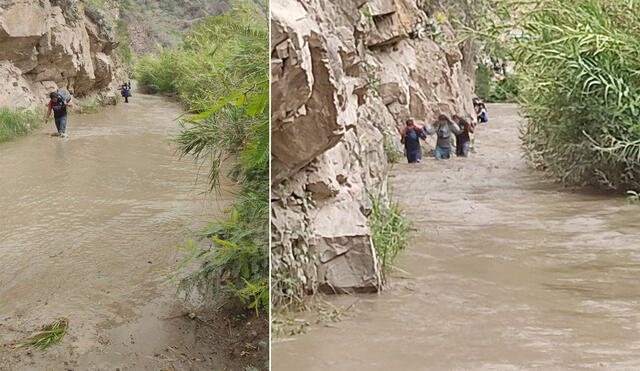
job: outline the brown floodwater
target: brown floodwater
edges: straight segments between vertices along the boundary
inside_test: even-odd
[[[50,137],[55,128],[52,123],[28,136],[0,145],[0,301],[0,369],[66,369],[159,369],[169,364],[158,352],[169,346],[187,344],[195,338],[187,332],[180,334],[172,321],[160,319],[184,311],[175,295],[175,285],[162,285],[166,274],[183,256],[176,248],[228,206],[231,196],[228,191],[205,197],[206,181],[196,183],[198,170],[191,158],[179,159],[169,141],[179,130],[174,119],[182,113],[179,105],[165,98],[136,94],[129,103],[107,108],[99,114],[70,116],[67,138]],[[67,317],[71,326],[63,344],[31,356],[9,350],[8,344],[58,317]]]
[[[476,141],[477,153],[467,160],[454,159],[438,162],[430,159],[416,166],[396,165],[392,175],[393,193],[403,204],[416,229],[409,247],[396,264],[404,271],[395,273],[387,290],[378,295],[343,296],[330,298],[333,303],[344,306],[356,302],[344,320],[329,327],[315,326],[303,335],[275,340],[272,353],[274,370],[506,370],[525,369],[558,370],[579,369],[640,370],[640,206],[630,204],[620,197],[566,189],[545,179],[542,173],[530,170],[521,158],[517,130],[521,123],[514,105],[492,105],[489,109],[492,120],[489,124],[480,126]]]

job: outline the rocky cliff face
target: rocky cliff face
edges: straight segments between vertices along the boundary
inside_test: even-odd
[[[126,80],[126,74],[116,54],[117,43],[113,26],[118,16],[118,9],[90,9],[77,0],[3,0],[0,4],[0,85],[0,106],[10,106],[33,107],[46,101],[48,93],[58,88],[64,88],[77,97],[100,93],[112,96],[116,83]]]
[[[181,43],[182,35],[205,18],[222,14],[229,9],[229,0],[158,0],[154,1],[140,0],[121,0],[125,5],[122,10],[121,16],[125,23],[131,48],[136,54],[141,55],[158,52],[158,46],[171,50]]]
[[[385,195],[388,165],[385,148],[400,148],[397,125],[409,118],[432,123],[439,114],[472,113],[473,71],[464,71],[462,64],[463,55],[458,46],[452,43],[454,33],[443,13],[423,0],[272,0],[272,194],[273,270],[275,299],[297,297],[320,290],[331,291],[354,290],[377,291],[382,283],[367,221],[371,195]]]

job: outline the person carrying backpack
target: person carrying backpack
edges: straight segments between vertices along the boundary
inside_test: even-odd
[[[409,163],[418,163],[421,161],[422,155],[420,143],[420,139],[425,139],[426,137],[425,132],[423,127],[414,123],[413,119],[409,119],[406,121],[406,125],[403,129],[401,135],[401,142],[405,147],[405,152],[407,159]]]
[[[58,132],[52,135],[55,136],[66,137],[66,128],[68,120],[68,114],[67,107],[72,107],[71,96],[67,92],[60,90],[49,94],[50,101],[47,106],[48,108],[44,118],[44,124],[46,124],[53,111],[54,120]]]
[[[129,103],[128,98],[131,96],[130,91],[130,86],[126,83],[125,82],[118,90],[121,91],[122,98],[123,96],[125,100],[125,103]]]
[[[462,133],[462,131],[457,124],[451,121],[448,116],[441,114],[431,130],[425,129],[428,135],[437,134],[437,141],[435,151],[435,159],[449,159],[451,156],[451,134],[458,135]]]

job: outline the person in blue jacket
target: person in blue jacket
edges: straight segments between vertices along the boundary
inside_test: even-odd
[[[424,127],[415,124],[413,119],[408,119],[405,126],[402,131],[401,136],[401,142],[405,147],[405,152],[407,159],[409,163],[420,163],[422,156],[420,141],[420,139],[425,139],[426,137],[425,131]]]
[[[128,98],[131,96],[130,91],[130,86],[126,83],[124,84],[117,90],[121,91],[121,95],[124,97],[125,101],[125,103],[129,103]]]

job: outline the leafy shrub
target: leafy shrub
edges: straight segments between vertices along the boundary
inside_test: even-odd
[[[481,63],[476,69],[476,77],[475,75],[476,84],[475,95],[488,102],[488,98],[491,96],[492,86],[492,81],[494,78],[494,74],[492,70],[487,66]]]
[[[147,56],[138,60],[137,71],[139,82],[146,91],[155,90],[163,94],[176,94],[194,116],[181,122],[182,130],[175,140],[182,154],[192,156],[209,167],[209,181],[212,190],[219,186],[223,163],[230,164],[229,178],[241,185],[242,189],[229,213],[229,220],[211,223],[205,233],[207,242],[199,245],[192,241],[186,247],[190,253],[178,267],[177,272],[196,259],[200,264],[200,269],[181,278],[181,287],[188,295],[196,288],[206,295],[222,294],[235,297],[246,303],[247,307],[265,312],[268,308],[269,187],[268,47],[268,19],[264,8],[253,2],[240,2],[226,15],[208,19],[185,35],[183,45],[175,51],[161,51],[158,56]]]
[[[506,76],[503,80],[493,80],[491,85],[491,89],[487,102],[496,103],[511,103],[516,102],[519,92],[517,76]]]
[[[537,2],[535,6],[527,6],[515,0],[506,2],[495,12],[501,17],[500,24],[495,25],[490,32],[496,40],[511,34],[509,49],[516,63],[519,79],[519,98],[527,123],[522,136],[525,152],[530,161],[567,184],[586,185],[597,185],[621,191],[640,189],[640,124],[637,119],[640,108],[640,59],[637,54],[640,49],[640,15],[638,3],[620,0],[578,0]],[[517,34],[512,30],[521,30],[523,34]]]
[[[508,102],[512,103],[517,101],[519,90],[517,76],[513,75],[508,75],[502,80],[496,80],[494,71],[489,67],[481,63],[476,70],[476,87],[475,94],[487,103],[503,103]]]
[[[42,121],[42,117],[35,112],[23,109],[0,108],[0,142],[6,141],[15,137],[29,133],[32,130],[40,125]]]
[[[386,200],[378,196],[371,197],[372,205],[372,212],[368,219],[368,222],[372,232],[372,236],[373,244],[377,254],[378,260],[383,272],[392,265],[400,252],[404,250],[407,246],[410,227],[402,210],[397,202]]]

